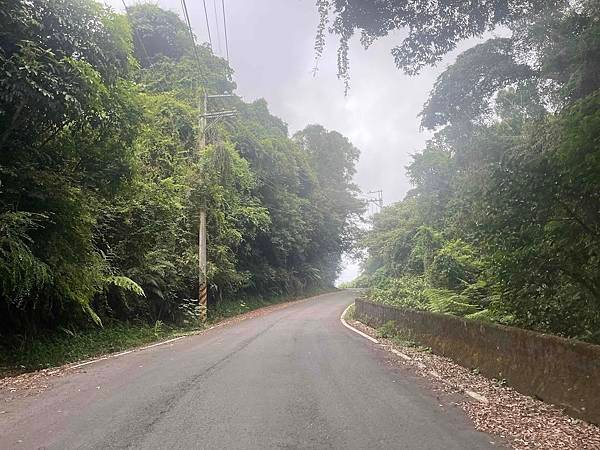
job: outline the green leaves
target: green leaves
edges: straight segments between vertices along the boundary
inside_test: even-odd
[[[360,0],[317,0],[320,17],[320,24],[318,28],[315,47],[318,58],[322,53],[324,46],[323,34],[331,14],[334,18],[331,32],[340,37],[338,52],[338,72],[341,79],[348,80],[348,41],[357,31],[361,36],[361,42],[366,48],[377,39],[397,30],[401,30],[402,41],[391,50],[396,65],[406,73],[412,75],[418,74],[423,67],[436,64],[448,53],[456,48],[457,44],[463,40],[481,35],[501,25],[514,27],[533,18],[561,9],[566,3],[561,0],[554,1],[540,0],[523,0],[508,2],[501,0],[485,2],[457,2],[448,0],[426,3],[412,0],[396,1],[367,2]]]
[[[597,7],[585,1],[579,7],[567,6],[546,15],[512,23],[514,31],[510,39],[493,39],[467,50],[440,75],[423,110],[423,126],[430,128],[443,127],[407,168],[414,188],[403,201],[386,208],[374,218],[373,227],[362,242],[367,253],[364,276],[372,288],[370,295],[376,300],[484,320],[490,320],[600,343],[600,174],[600,82],[597,64]]]
[[[198,276],[198,209],[207,209],[209,305],[250,296],[268,297],[332,285],[339,270],[341,253],[351,248],[357,218],[363,206],[351,181],[359,151],[341,134],[313,125],[290,139],[285,122],[270,114],[264,99],[248,104],[236,97],[226,99],[240,112],[236,120],[215,123],[206,134],[208,145],[198,148],[201,87],[212,93],[232,92],[235,87],[230,66],[204,45],[193,49],[183,22],[173,13],[148,4],[130,8],[130,21],[91,0],[7,1],[0,13],[0,211],[0,328],[12,333],[64,326],[101,325],[110,321],[190,322],[197,310]],[[198,52],[200,68],[191,56]],[[210,107],[221,108],[216,98]]]
[[[512,40],[507,38],[495,38],[470,48],[458,56],[456,62],[445,70],[438,78],[421,113],[421,124],[424,128],[433,129],[451,123],[460,123],[485,120],[493,112],[490,104],[493,97],[499,90],[515,83],[525,81],[535,76],[536,72],[529,65],[517,62]]]
[[[128,277],[120,276],[110,276],[105,279],[106,284],[115,286],[126,291],[128,291],[140,296],[145,297],[145,293],[142,287]]]
[[[23,212],[3,212],[0,216],[0,294],[9,302],[15,306],[20,306],[28,296],[33,294],[40,289],[47,283],[51,281],[51,273],[47,264],[36,257],[31,250],[32,238],[26,233],[32,229],[38,228],[47,217],[42,215]]]

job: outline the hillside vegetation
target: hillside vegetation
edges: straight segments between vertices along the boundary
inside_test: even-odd
[[[393,50],[398,66],[410,74],[434,62],[468,35],[478,35],[501,24],[510,29],[510,37],[495,37],[466,50],[439,76],[420,115],[422,127],[436,132],[421,152],[414,155],[406,171],[414,187],[402,201],[388,207],[374,217],[373,226],[361,243],[367,256],[362,277],[355,284],[371,287],[368,296],[376,301],[514,325],[600,343],[600,11],[598,2],[551,2],[522,1],[523,9],[491,10],[468,6],[456,12],[456,20],[466,20],[464,30],[445,26],[443,9],[449,2],[441,2],[418,20],[432,24],[432,35],[422,36],[424,30],[414,26],[407,40]],[[341,36],[357,28],[373,38],[387,34],[393,24],[412,19],[409,1],[405,9],[364,8],[351,1],[347,9],[338,8],[337,30]],[[432,39],[438,44],[434,50],[424,45]]]
[[[266,101],[243,102],[238,96],[211,102],[212,109],[235,108],[239,117],[218,122],[207,134],[207,146],[199,148],[199,113],[204,88],[209,94],[234,93],[233,70],[206,45],[193,45],[186,26],[177,15],[150,4],[129,8],[129,16],[116,13],[91,0],[5,1],[0,9],[0,64],[2,71],[0,94],[0,332],[4,344],[48,332],[72,334],[81,329],[125,323],[154,324],[182,324],[196,319],[198,284],[198,208],[208,208],[208,270],[210,310],[233,310],[247,298],[268,298],[332,287],[340,266],[340,256],[354,242],[355,220],[363,209],[352,180],[359,152],[344,136],[314,124],[290,137],[285,122],[269,113]]]

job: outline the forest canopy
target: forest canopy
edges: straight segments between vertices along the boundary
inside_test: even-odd
[[[276,296],[332,286],[340,268],[340,256],[353,245],[356,221],[363,208],[352,178],[359,152],[344,136],[314,124],[290,137],[285,122],[271,115],[264,99],[245,104],[238,96],[222,101],[239,112],[236,119],[221,122],[209,130],[206,147],[199,147],[199,104],[205,89],[209,94],[234,93],[233,72],[226,61],[214,55],[209,46],[193,43],[181,18],[150,3],[128,8],[128,14],[119,14],[92,0],[27,1],[2,1],[0,11],[0,64],[3,73],[0,89],[0,321],[1,335],[26,334],[42,330],[115,321],[180,322],[196,315],[198,284],[198,211],[201,206],[208,210],[208,273],[210,302],[241,302],[245,296]]]
[[[548,7],[548,2],[518,2],[523,8],[494,9],[506,2],[489,2],[490,10],[483,8],[481,20],[471,21],[480,9],[452,10],[455,18],[464,18],[468,26],[460,32],[452,29],[451,23],[439,21],[440,45],[420,51],[419,29],[413,29],[401,47],[399,66],[410,72],[438,59],[466,33],[475,36],[499,23],[511,29],[511,37],[490,39],[463,52],[439,76],[421,113],[422,126],[436,133],[421,152],[414,155],[406,171],[414,187],[401,202],[389,206],[374,218],[372,229],[361,242],[367,257],[359,284],[371,287],[369,296],[377,301],[498,322],[600,343],[600,127],[600,8],[597,1],[552,4],[553,10],[542,15],[530,14],[531,8]],[[397,16],[409,15],[418,2],[392,2],[400,8],[369,9],[361,2],[334,2],[346,6],[340,16],[343,29],[363,29],[369,37],[381,35],[395,26]],[[434,18],[441,19],[438,11],[431,11]]]

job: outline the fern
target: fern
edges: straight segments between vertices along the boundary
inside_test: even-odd
[[[101,319],[98,315],[89,304],[85,303],[83,305],[82,303],[82,308],[85,313],[90,316],[93,321],[97,325],[101,327],[103,326]]]
[[[31,251],[29,245],[33,242],[27,234],[28,230],[39,227],[39,223],[46,216],[24,212],[4,212],[0,216],[0,294],[17,302],[22,298],[51,280],[52,276],[48,265],[36,257]]]
[[[112,285],[117,287],[125,291],[131,292],[143,297],[147,297],[142,287],[130,278],[123,276],[110,276],[105,279],[107,285]]]
[[[444,289],[437,289],[429,288],[424,291],[424,295],[428,298],[429,302],[428,309],[433,312],[463,316],[475,313],[479,310],[479,306],[468,303],[468,298],[459,294],[456,294],[452,291]]]

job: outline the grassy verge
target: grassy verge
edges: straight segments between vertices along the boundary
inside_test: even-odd
[[[342,318],[345,320],[355,320],[355,303],[351,304],[345,312]]]
[[[14,339],[0,346],[0,360],[3,364],[0,368],[0,377],[14,375],[19,373],[59,366],[68,363],[124,350],[198,330],[200,328],[167,326],[157,321],[157,325],[116,323],[100,328],[86,329],[73,332],[69,330],[55,332],[25,340]]]
[[[158,322],[155,325],[116,323],[103,327],[76,331],[62,330],[28,339],[13,338],[9,341],[4,340],[0,345],[0,378],[26,372],[54,367],[69,363],[129,349],[201,330],[203,326],[176,327]],[[300,297],[283,296],[270,298],[256,298],[235,302],[224,302],[210,312],[209,324],[217,323],[227,318],[267,306],[316,295],[325,291],[307,293]]]

